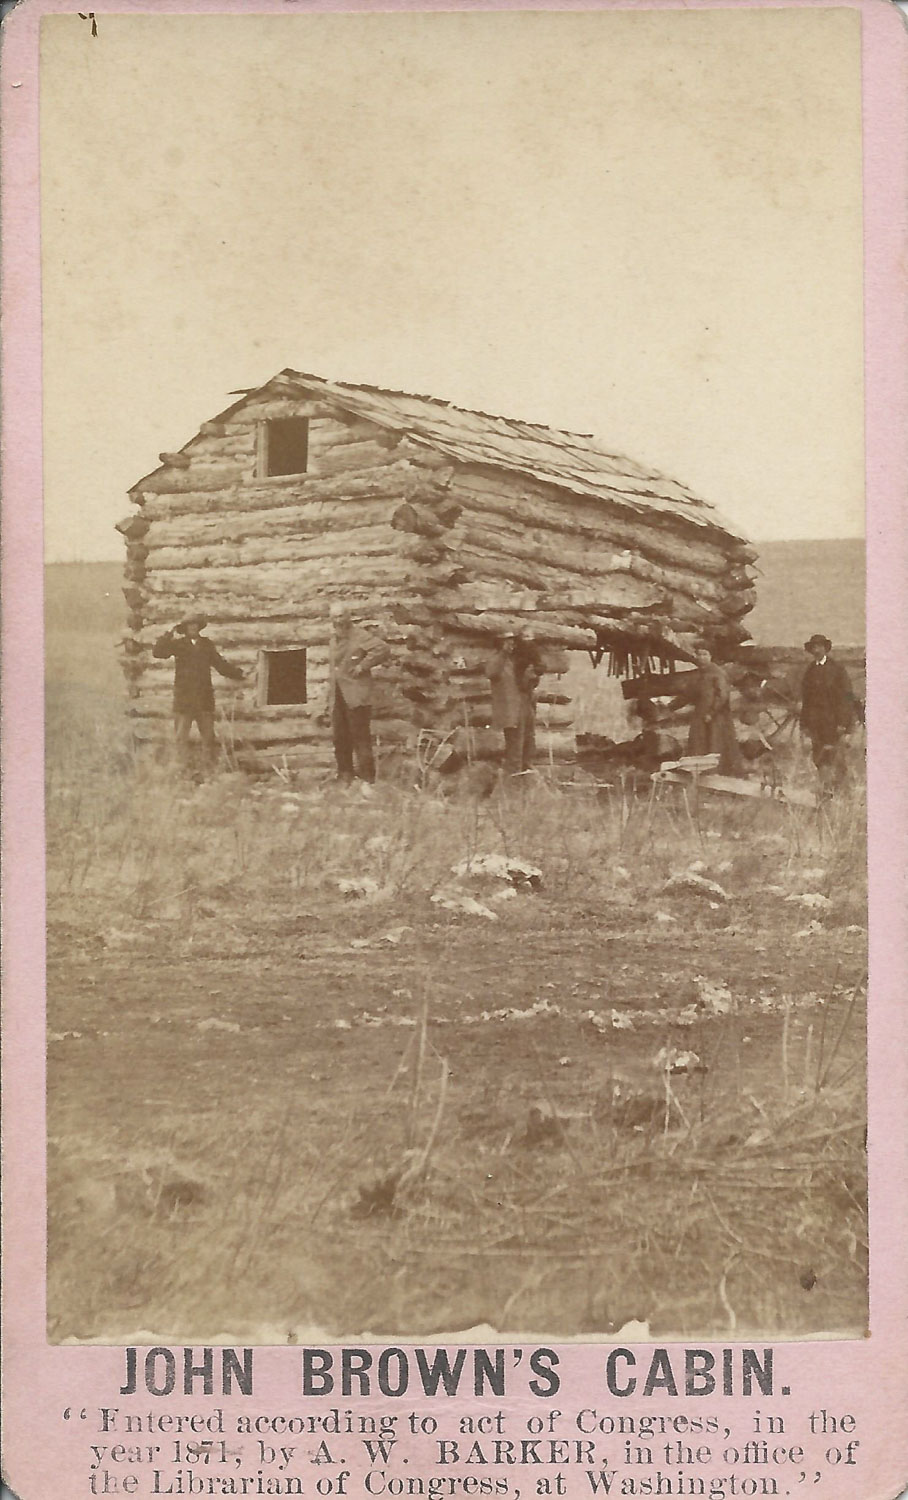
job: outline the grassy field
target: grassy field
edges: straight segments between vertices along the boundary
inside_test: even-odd
[[[87,633],[75,603],[49,618],[47,754],[48,821],[49,1337],[124,1342],[145,1329],[171,1342],[284,1342],[313,1334],[438,1334],[488,1325],[502,1332],[603,1336],[637,1319],[659,1338],[861,1332],[866,1326],[864,1027],[866,943],[863,779],[819,814],[707,797],[697,809],[668,787],[600,786],[562,770],[482,799],[383,783],[370,801],[312,778],[249,780],[226,771],[202,786],[179,781],[167,763],[133,756],[114,672],[110,620]],[[476,873],[481,854],[510,860],[510,878]],[[810,768],[797,757],[788,773],[806,782]]]
[[[866,635],[866,591],[865,582],[866,548],[863,539],[825,539],[818,541],[783,541],[758,543],[757,604],[745,621],[755,641],[767,645],[798,645],[817,630],[829,635],[838,647],[865,645]]]

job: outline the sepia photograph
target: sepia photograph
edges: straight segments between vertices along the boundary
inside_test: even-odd
[[[634,1340],[862,1338],[868,1330],[865,498],[861,13],[833,7],[318,13],[290,4],[271,14],[48,14],[41,19],[40,91],[47,878],[47,1336],[50,1343],[285,1345],[318,1338]]]

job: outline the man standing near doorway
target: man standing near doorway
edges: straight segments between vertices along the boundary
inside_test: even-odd
[[[848,676],[843,666],[831,658],[832,642],[822,634],[814,634],[805,644],[805,650],[813,657],[803,676],[800,727],[811,741],[812,757],[822,782],[826,784],[841,782],[845,771],[842,740],[854,726],[856,715],[856,702]]]
[[[202,747],[203,762],[206,769],[211,769],[218,754],[214,728],[215,701],[211,675],[212,667],[225,678],[242,681],[246,673],[222,658],[213,642],[202,633],[208,621],[204,615],[196,614],[185,618],[156,641],[151,654],[158,659],[175,658],[173,706],[174,728],[178,758],[183,769],[188,769],[190,758],[190,734],[193,721],[197,724]]]
[[[366,786],[374,783],[376,773],[371,730],[371,714],[373,699],[372,669],[386,662],[391,653],[388,645],[371,637],[354,622],[350,609],[342,604],[333,604],[330,609],[331,635],[329,662],[329,707],[338,780],[350,783],[357,775]]]
[[[502,732],[504,740],[504,769],[506,775],[517,775],[532,768],[535,752],[536,691],[542,672],[542,664],[532,633],[524,629],[518,638],[513,632],[505,632],[501,638],[499,648],[485,664],[485,671],[491,682],[492,726]]]

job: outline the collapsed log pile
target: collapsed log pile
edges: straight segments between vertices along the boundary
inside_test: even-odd
[[[150,655],[154,639],[186,613],[203,611],[210,621],[208,635],[255,683],[221,691],[222,733],[248,763],[325,763],[328,733],[317,721],[327,690],[328,613],[332,601],[344,600],[392,646],[375,711],[377,737],[388,747],[410,743],[419,729],[480,735],[490,716],[484,661],[501,632],[529,625],[546,651],[585,650],[598,659],[607,653],[631,675],[689,660],[699,641],[726,659],[748,635],[742,619],[753,604],[753,548],[711,508],[674,482],[608,453],[590,438],[467,411],[427,398],[338,384],[286,371],[209,422],[178,452],[162,453],[160,466],[129,492],[137,511],[119,526],[126,542],[125,595],[129,614],[122,661],[138,732],[153,735],[170,713],[170,666]],[[305,689],[293,703],[269,697],[269,669],[276,653],[306,652]],[[541,714],[557,749],[571,746],[571,704],[552,678],[543,682]]]

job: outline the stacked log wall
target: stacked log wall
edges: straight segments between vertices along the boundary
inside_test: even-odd
[[[392,647],[392,662],[376,673],[376,734],[381,744],[398,744],[412,733],[413,705],[405,691],[412,628],[391,618],[393,608],[426,592],[418,541],[391,525],[393,513],[407,501],[418,480],[408,457],[399,455],[397,438],[368,423],[348,422],[329,409],[282,398],[245,405],[232,419],[207,424],[181,454],[162,455],[162,467],[132,493],[138,512],[120,527],[127,540],[126,593],[130,630],[123,643],[123,665],[138,735],[158,738],[171,714],[173,661],[154,659],[151,648],[162,632],[191,611],[208,616],[208,635],[229,660],[250,674],[241,686],[216,678],[220,740],[242,763],[328,764],[331,733],[319,719],[327,701],[329,612],[332,601],[358,604],[363,626],[376,630]],[[289,416],[309,417],[308,465],[304,474],[263,479],[257,475],[257,424],[264,419]],[[256,676],[261,652],[297,648],[307,651],[307,703],[300,705],[262,705]]]
[[[375,732],[381,744],[396,747],[420,731],[482,733],[490,718],[489,686],[483,665],[501,631],[529,623],[546,647],[591,650],[611,638],[644,656],[655,649],[683,659],[702,638],[723,653],[747,635],[739,620],[750,606],[752,551],[721,533],[657,521],[501,469],[462,464],[415,441],[315,402],[278,395],[248,402],[202,429],[181,453],[162,455],[162,467],[131,492],[138,512],[120,527],[127,541],[126,588],[130,630],[122,648],[133,714],[145,731],[159,732],[170,714],[173,662],[154,660],[150,649],[161,632],[192,611],[209,617],[208,634],[228,658],[253,676],[240,687],[218,680],[222,738],[265,765],[272,757],[312,764],[327,760],[330,732],[316,721],[327,694],[328,613],[334,600],[356,605],[364,623],[389,642],[393,658],[376,676]],[[259,422],[289,415],[309,418],[308,466],[304,474],[263,479],[257,474]],[[306,705],[262,706],[254,678],[261,651],[306,648],[308,699]],[[539,715],[543,733],[562,750],[571,742],[572,709],[554,678],[544,680]]]
[[[751,605],[751,549],[720,533],[700,537],[680,522],[675,532],[627,516],[618,506],[589,501],[525,478],[474,466],[446,466],[437,457],[426,464],[427,480],[393,522],[432,537],[440,567],[459,568],[454,587],[436,590],[431,601],[405,613],[415,626],[439,623],[448,658],[448,692],[437,702],[439,724],[458,723],[478,745],[491,716],[489,685],[483,665],[503,631],[529,625],[542,646],[592,650],[611,638],[641,658],[673,654],[682,659],[704,638],[721,654],[728,654],[747,633],[738,621]],[[573,708],[554,678],[543,680],[538,716],[541,731],[560,752],[572,741]]]
[[[448,545],[462,557],[469,579],[511,579],[525,589],[537,591],[541,630],[549,623],[574,628],[614,630],[622,623],[629,638],[668,638],[689,652],[696,640],[705,639],[720,649],[746,638],[746,630],[738,623],[754,601],[750,568],[753,550],[722,533],[659,518],[646,522],[612,502],[584,498],[529,478],[505,476],[473,466],[456,473],[448,495],[462,506]]]

